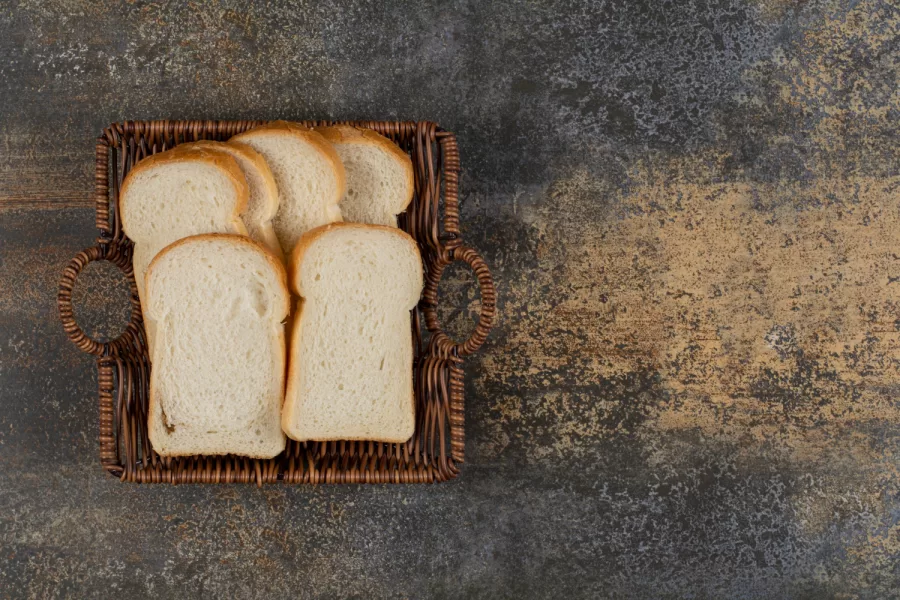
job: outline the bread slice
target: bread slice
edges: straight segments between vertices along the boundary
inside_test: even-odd
[[[344,221],[373,224],[397,227],[397,214],[406,210],[413,197],[414,189],[413,168],[410,156],[390,140],[374,131],[345,125],[316,128],[334,147],[344,165],[347,179],[347,191],[340,205]]]
[[[133,258],[134,274],[142,307],[145,303],[145,274],[152,259],[166,246],[182,238],[203,233],[233,233],[247,235],[247,230],[240,216],[247,208],[249,193],[247,181],[235,159],[224,151],[193,147],[189,144],[144,158],[131,170],[123,183],[120,193],[119,207],[123,230],[134,243]],[[154,332],[148,323],[146,327],[148,345],[152,353]]]
[[[318,228],[306,234],[295,249],[289,269],[293,292],[300,296],[291,338],[289,371],[281,428],[294,440],[374,440],[388,442],[404,442],[412,436],[415,425],[412,372],[413,350],[410,311],[417,303],[422,290],[422,261],[416,242],[399,228],[341,223]]]
[[[410,311],[418,302],[423,284],[421,257],[415,241],[401,230],[382,226],[341,223],[318,228],[305,235],[295,249],[289,269],[292,289],[300,297],[291,338],[287,389],[282,416],[282,427],[287,435],[296,440],[371,440],[403,443],[413,435],[415,424],[412,370],[413,353]]]
[[[163,249],[151,263],[147,276],[145,318],[155,323],[156,339],[152,359],[148,431],[153,448],[162,456],[235,454],[270,459],[282,451],[286,442],[279,423],[285,372],[285,341],[283,321],[289,310],[290,301],[284,266],[263,246],[241,235],[206,234],[185,238]]]
[[[316,227],[342,220],[339,204],[345,192],[345,172],[339,157],[332,146],[318,132],[295,123],[276,121],[233,137],[232,141],[249,145],[262,155],[273,172],[279,191],[279,207],[274,220],[275,231],[285,256],[289,256],[294,247],[304,233]]]
[[[237,162],[247,181],[249,189],[249,198],[246,210],[241,216],[250,237],[265,246],[283,261],[284,257],[272,223],[278,208],[278,189],[273,175],[264,158],[250,146],[236,141],[220,142],[205,140],[182,145],[181,148],[188,147],[222,151],[232,156]]]

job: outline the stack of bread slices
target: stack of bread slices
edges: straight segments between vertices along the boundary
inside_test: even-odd
[[[410,310],[418,303],[423,283],[421,256],[414,240],[397,227],[397,215],[405,210],[414,195],[411,158],[388,139],[372,131],[343,125],[314,129],[281,120],[242,133],[225,142],[202,141],[183,144],[140,161],[124,180],[119,202],[123,229],[134,243],[134,272],[143,311],[151,363],[149,437],[154,449],[163,456],[236,454],[260,458],[272,458],[284,450],[287,436],[298,441],[353,440],[404,442],[412,436],[415,424],[412,373],[413,355]]]

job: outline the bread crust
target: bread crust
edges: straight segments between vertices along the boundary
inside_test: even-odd
[[[368,144],[376,146],[389,153],[403,167],[408,194],[402,199],[402,203],[392,209],[394,215],[398,215],[407,209],[414,196],[414,171],[410,156],[388,138],[370,129],[356,127],[348,125],[318,126],[314,129],[322,134],[331,144]]]
[[[292,253],[288,269],[291,290],[297,297],[297,309],[292,317],[293,323],[291,330],[288,357],[288,370],[282,416],[282,429],[288,437],[297,441],[333,441],[337,440],[360,441],[377,441],[389,443],[405,443],[414,432],[402,439],[382,438],[376,440],[366,437],[351,437],[343,436],[339,438],[326,437],[306,438],[299,440],[292,436],[291,423],[293,419],[294,403],[288,402],[293,387],[298,382],[297,361],[293,358],[299,355],[299,349],[304,299],[299,291],[300,270],[305,253],[315,241],[332,231],[344,229],[369,230],[382,230],[406,239],[422,265],[421,254],[418,245],[410,235],[400,229],[389,226],[343,222],[324,225],[313,229],[303,235]],[[410,377],[410,394],[409,409],[412,423],[415,423],[415,397],[411,374]]]
[[[294,135],[303,139],[315,147],[328,161],[334,170],[338,184],[336,196],[332,203],[339,215],[340,203],[346,192],[346,173],[342,162],[335,149],[321,133],[298,123],[280,120],[268,123],[232,137],[229,141],[241,143],[250,136],[258,135],[285,134]]]
[[[148,267],[145,282],[147,297],[151,296],[150,276],[161,257],[179,246],[209,240],[222,240],[249,247],[262,253],[267,262],[273,266],[277,272],[279,281],[284,292],[284,302],[281,313],[286,316],[290,314],[291,297],[287,286],[287,275],[284,265],[272,251],[264,245],[245,236],[234,234],[212,233],[192,236],[178,240],[167,246],[156,255]],[[156,406],[158,402],[152,376],[151,376],[149,388],[148,423],[148,432],[156,431],[158,427],[156,420]],[[283,326],[280,332],[280,344],[282,364],[287,364],[288,357],[287,352],[285,331]],[[160,452],[156,451],[162,456],[191,456],[195,453],[181,452]],[[273,458],[268,454],[252,454],[241,455],[252,458]],[[283,408],[286,381],[282,381],[281,393],[282,399],[279,408]]]

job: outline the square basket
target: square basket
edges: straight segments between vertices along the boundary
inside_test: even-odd
[[[154,451],[147,435],[149,364],[141,311],[132,269],[132,243],[122,232],[117,195],[129,170],[144,157],[182,143],[205,139],[223,141],[266,121],[131,121],[110,125],[97,140],[95,185],[97,244],[79,253],[63,271],[58,294],[59,314],[67,335],[80,349],[97,357],[100,419],[100,460],[106,471],[123,481],[149,483],[433,483],[455,478],[464,459],[464,358],[480,348],[491,328],[495,309],[495,292],[490,273],[477,252],[462,245],[459,230],[458,191],[459,155],[455,136],[430,122],[334,121],[303,121],[306,126],[345,124],[371,129],[390,138],[412,157],[415,177],[415,195],[406,212],[399,217],[400,226],[417,241],[423,258],[425,285],[419,304],[411,313],[414,348],[413,368],[416,421],[414,436],[404,444],[354,441],[310,442],[288,441],[285,452],[270,460],[231,455],[163,458]],[[130,283],[131,318],[120,338],[100,343],[84,334],[73,317],[72,290],[78,275],[90,261],[108,260],[120,268]],[[437,318],[438,284],[445,267],[455,260],[467,262],[473,270],[480,286],[482,309],[475,331],[464,343],[456,343],[441,330]]]

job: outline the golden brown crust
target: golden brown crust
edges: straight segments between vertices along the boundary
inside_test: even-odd
[[[227,240],[240,245],[245,245],[254,249],[261,251],[267,261],[274,266],[279,275],[279,279],[284,290],[285,301],[283,313],[289,316],[291,298],[287,284],[287,275],[284,266],[274,253],[264,245],[245,236],[234,234],[210,233],[183,238],[167,246],[157,254],[148,267],[146,276],[147,288],[147,296],[150,297],[150,275],[159,259],[166,253],[179,246],[205,240]],[[148,432],[155,432],[157,428],[155,423],[156,417],[155,407],[157,402],[155,388],[152,376],[149,387]],[[289,356],[284,329],[282,329],[281,337],[282,355],[285,365],[289,360]],[[156,448],[157,452],[163,456],[186,456],[196,454],[192,452],[161,452]],[[263,455],[246,454],[252,458],[271,458],[269,454]],[[282,381],[282,406],[284,402],[284,394],[287,381]]]
[[[171,451],[163,453],[161,452],[154,446],[154,450],[161,456],[175,458],[180,457],[197,456],[197,453]],[[254,459],[261,459],[265,460],[274,458],[283,452],[284,448],[274,455],[268,454],[257,454],[251,453],[241,454],[238,456]],[[231,453],[220,453],[218,454],[208,454],[203,456],[223,456],[227,454],[233,454]]]
[[[293,414],[294,403],[288,403],[288,399],[292,392],[294,383],[299,375],[297,371],[297,364],[299,357],[295,356],[294,347],[299,348],[302,323],[301,322],[304,301],[303,297],[295,296],[295,309],[291,317],[291,323],[286,351],[287,355],[287,368],[281,414],[281,427],[286,436],[292,439],[289,432]]]
[[[245,212],[249,201],[249,187],[242,171],[233,156],[224,151],[202,146],[203,142],[181,144],[172,149],[149,156],[139,162],[133,167],[124,181],[120,193],[120,198],[125,198],[130,184],[135,175],[155,167],[172,162],[193,161],[205,162],[223,170],[233,182],[238,193],[238,204],[236,208],[236,217]],[[127,235],[129,228],[125,217],[126,211],[122,211],[122,225]]]
[[[325,127],[318,127],[314,129],[333,145],[356,143],[375,145],[391,155],[403,166],[408,192],[401,205],[395,208],[395,214],[399,214],[406,210],[414,195],[414,171],[410,156],[388,138],[370,129],[356,127],[348,125],[334,125]]]
[[[273,133],[282,135],[286,133],[301,137],[317,148],[327,159],[331,164],[337,177],[339,194],[336,202],[338,206],[346,191],[346,176],[343,164],[335,149],[331,144],[322,134],[315,130],[294,122],[284,121],[279,120],[268,123],[232,137],[228,142],[235,141],[240,143],[248,136]]]
[[[234,136],[230,140],[238,140],[242,137],[252,132],[256,132],[256,133],[273,130],[282,132],[286,130],[292,130],[298,132],[303,132],[310,131],[312,129],[300,123],[284,120],[275,120],[258,126]]]

